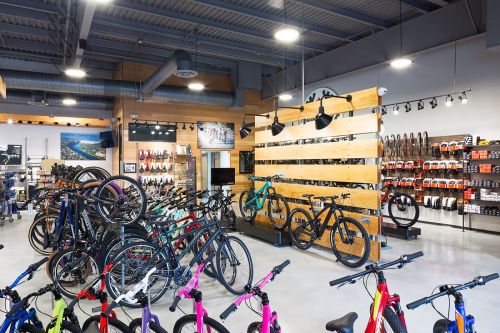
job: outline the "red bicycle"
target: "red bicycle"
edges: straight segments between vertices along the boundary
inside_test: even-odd
[[[363,277],[363,283],[367,291],[367,278],[372,274],[376,276],[377,282],[377,290],[374,297],[370,294],[373,300],[370,317],[364,333],[384,333],[388,332],[401,333],[407,333],[406,324],[403,311],[400,304],[400,297],[396,294],[390,295],[388,287],[383,271],[394,266],[400,269],[417,258],[423,256],[423,252],[420,251],[413,254],[405,255],[394,261],[382,265],[374,264],[366,266],[363,272],[334,280],[330,282],[330,286],[343,286],[347,284],[353,284]],[[331,321],[325,325],[328,331],[340,333],[350,333],[354,332],[353,327],[354,323],[358,317],[357,313],[351,312],[346,315],[338,319]]]

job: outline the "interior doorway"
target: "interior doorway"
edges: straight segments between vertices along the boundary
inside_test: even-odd
[[[229,151],[202,151],[201,166],[201,189],[206,190],[213,191],[215,188],[215,186],[211,184],[211,179],[212,175],[211,172],[213,168],[229,168],[231,163],[230,162],[231,156]],[[229,189],[229,186],[223,186],[223,189]]]

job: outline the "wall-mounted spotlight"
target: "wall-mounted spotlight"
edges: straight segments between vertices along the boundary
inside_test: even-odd
[[[269,114],[264,115],[254,114],[245,114],[243,117],[242,125],[240,129],[240,138],[243,139],[248,136],[251,132],[250,126],[253,124],[246,123],[245,118],[247,116],[266,117],[264,118],[268,119],[270,118]]]
[[[432,109],[436,108],[438,104],[437,101],[438,100],[434,97],[429,103],[430,104]]]
[[[27,124],[31,124],[30,125],[33,123],[31,122],[33,121],[29,120],[28,119]]]
[[[38,123],[39,125],[43,125],[45,123],[43,121],[39,121]]]
[[[411,104],[409,102],[405,104],[405,112],[410,112],[412,108]]]
[[[423,110],[424,108],[424,103],[421,99],[419,102],[418,100],[417,109],[419,110]]]
[[[184,130],[186,130],[186,126],[184,122],[182,128]]]
[[[397,104],[393,106],[393,115],[397,115],[395,116],[399,115],[399,108],[400,110],[399,104]]]
[[[315,126],[317,130],[320,130],[326,127],[330,124],[333,119],[333,116],[324,113],[323,100],[324,99],[332,98],[336,98],[345,99],[349,104],[352,100],[352,96],[350,95],[345,96],[327,95],[323,95],[320,100],[320,104],[318,112],[315,119]]]
[[[66,126],[70,127],[71,125],[71,123],[67,123]]]
[[[463,92],[462,95],[461,95],[457,98],[462,102],[460,103],[465,104],[469,101],[468,100],[467,96],[465,92]]]
[[[453,100],[454,100],[452,96],[450,95],[449,94],[446,98],[446,100],[445,104],[447,107],[451,107],[453,104]]]
[[[381,109],[381,115],[386,115],[387,113],[386,107],[384,105]]]
[[[160,128],[160,126],[158,122],[157,121],[155,128],[157,130],[161,129]]]
[[[279,122],[278,116],[277,114],[278,108],[275,109],[275,114],[273,123],[271,126],[271,131],[273,136],[275,136],[282,132],[282,131],[285,127],[285,124]]]
[[[189,127],[191,131],[193,131],[195,127],[194,128],[194,124],[190,124],[190,126]]]

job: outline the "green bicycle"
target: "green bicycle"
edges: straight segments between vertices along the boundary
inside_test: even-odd
[[[275,175],[265,178],[265,183],[260,189],[256,190],[254,184],[255,180],[260,179],[257,177],[248,177],[252,182],[252,187],[247,191],[242,191],[239,201],[240,210],[244,220],[250,223],[254,223],[257,212],[264,207],[266,199],[268,199],[268,207],[267,214],[272,225],[276,228],[281,230],[285,228],[287,224],[287,218],[289,214],[289,207],[286,200],[282,195],[278,194],[272,186],[272,180],[282,177],[282,174]]]

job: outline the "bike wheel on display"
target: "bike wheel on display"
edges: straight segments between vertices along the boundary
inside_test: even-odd
[[[257,212],[257,208],[255,204],[255,201],[246,206],[244,205],[254,197],[252,196],[251,196],[249,191],[243,191],[240,196],[239,201],[239,206],[242,216],[246,222],[250,222],[253,223]]]
[[[250,253],[248,249],[241,239],[233,236],[229,236],[224,238],[217,249],[216,258],[217,271],[220,282],[228,291],[236,295],[241,295],[245,293],[245,286],[252,285],[253,277],[253,263]]]
[[[414,198],[410,195],[403,193],[396,192],[393,196],[389,199],[388,208],[389,215],[392,221],[398,226],[407,228],[412,226],[418,221],[419,215],[419,208],[418,204]]]
[[[114,300],[120,295],[129,291],[139,282],[143,279],[148,271],[166,258],[165,254],[159,251],[157,247],[152,244],[145,242],[128,244],[116,251],[116,256],[112,258],[113,266],[106,276],[106,286],[109,293]],[[171,283],[170,270],[170,264],[162,270],[157,272],[150,277],[148,291],[150,298],[150,303],[152,304],[158,301],[165,293],[168,289]],[[122,300],[121,305],[128,307],[137,308],[141,306],[137,302],[135,305]]]
[[[147,200],[145,192],[137,181],[129,177],[123,176],[113,176],[103,181],[97,190],[96,194],[97,200],[96,207],[100,216],[105,222],[113,224],[119,224],[123,225],[137,223],[143,216],[147,207]]]
[[[142,318],[136,318],[130,322],[129,327],[131,333],[141,333],[143,332],[142,327]],[[151,321],[150,320],[148,327],[145,331],[149,331],[148,330],[152,331],[156,333],[167,333],[167,331],[156,323],[157,322]]]
[[[295,208],[290,214],[288,219],[289,229],[289,233],[292,243],[298,248],[302,250],[306,250],[312,246],[314,240],[313,237],[313,231],[314,227],[313,220],[310,215],[307,211],[301,208]]]
[[[53,245],[50,236],[54,233],[57,223],[59,216],[55,214],[48,215],[41,215],[34,219],[30,227],[28,235],[30,244],[33,249],[40,254],[47,256],[52,252]]]
[[[108,317],[108,332],[119,333],[132,333],[132,332],[129,327],[124,323],[117,319],[112,317]],[[82,326],[82,330],[85,332],[89,329],[91,325],[96,325],[98,330],[101,317],[98,315],[94,316],[92,316],[87,319]]]
[[[112,176],[104,168],[96,167],[88,167],[83,169],[76,173],[72,180],[72,187],[74,188],[79,186],[87,182],[92,181],[102,181]]]
[[[339,217],[332,227],[330,235],[330,241],[333,252],[337,259],[343,264],[352,268],[356,268],[365,264],[369,257],[370,253],[370,238],[365,228],[355,219],[348,217]]]
[[[400,319],[394,311],[394,310],[388,307],[384,311],[383,317],[384,321],[384,329],[386,333],[407,333],[407,330],[403,324]]]
[[[182,317],[177,320],[174,326],[173,333],[180,333],[197,332],[197,319],[196,314],[189,314]],[[204,332],[221,333],[229,333],[229,331],[220,323],[210,317],[206,316],[203,320],[204,320]]]
[[[274,227],[280,230],[284,229],[287,224],[287,219],[290,212],[288,204],[285,198],[281,195],[276,193],[269,197],[268,204],[268,209],[267,213],[270,220]]]

